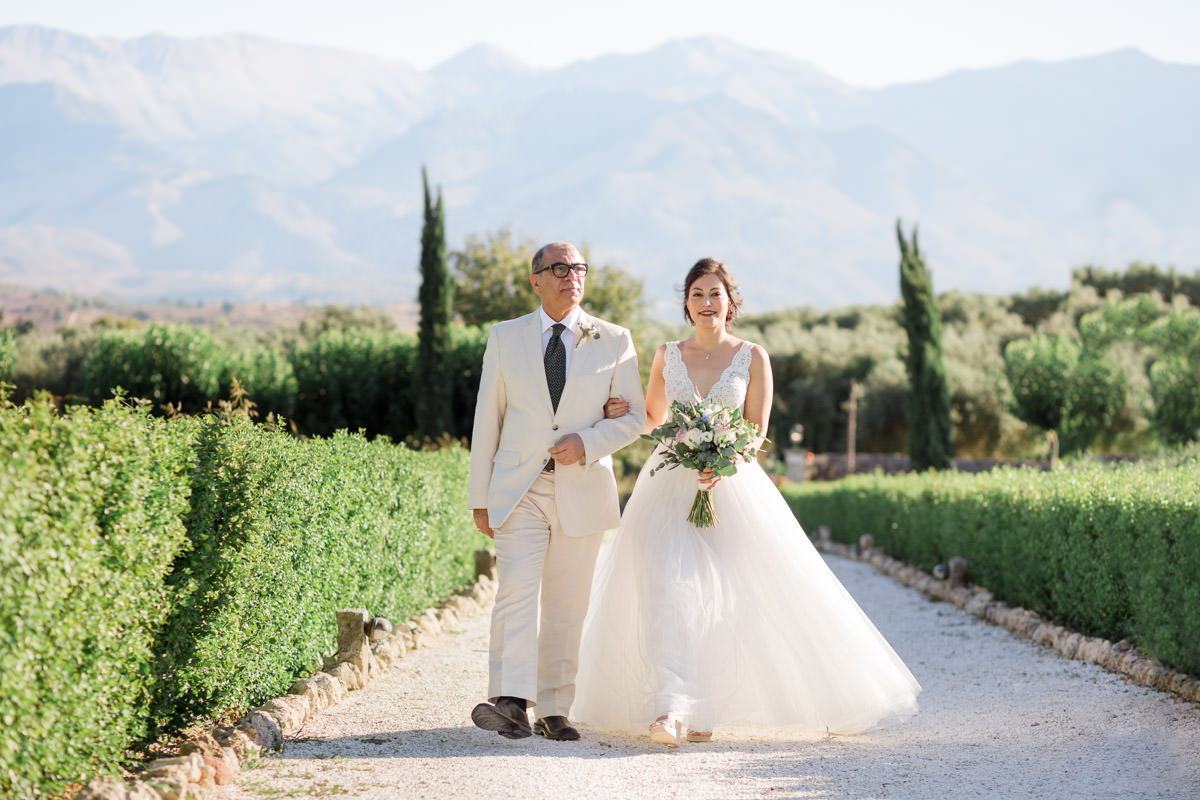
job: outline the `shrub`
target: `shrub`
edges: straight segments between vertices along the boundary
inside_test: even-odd
[[[16,356],[16,335],[8,329],[0,329],[0,381],[6,382],[10,380],[12,369]]]
[[[13,342],[12,362],[9,380],[15,387],[14,397],[18,403],[40,391],[48,391],[57,398],[78,396],[81,388],[80,371],[82,362],[94,343],[97,334],[94,328],[78,326],[60,328],[55,334],[44,336],[35,330],[17,336]]]
[[[352,330],[330,329],[297,348],[292,358],[297,387],[295,418],[300,429],[307,433],[326,436],[340,429],[363,430],[370,436],[385,435],[400,441],[415,429],[412,393],[422,388],[411,385],[417,345],[416,338],[409,334],[364,329]]]
[[[938,476],[855,476],[833,483],[786,486],[785,493],[800,522],[809,530],[828,524],[836,539],[849,542],[865,531],[874,534],[877,544],[895,557],[926,569],[957,554],[969,559],[972,579],[1011,604],[1028,607],[1089,635],[1131,640],[1169,665],[1200,674],[1200,586],[1193,577],[1200,573],[1200,524],[1195,487],[1200,477],[1200,464],[1193,460],[1176,465],[1129,464],[1110,467],[1087,464],[1056,473],[1009,469],[980,474],[950,473]]]
[[[327,439],[301,440],[230,413],[199,418],[153,418],[145,402],[133,409],[113,399],[99,408],[76,406],[60,417],[44,395],[21,406],[0,400],[0,760],[0,797],[54,794],[94,773],[115,770],[129,746],[189,722],[234,714],[285,690],[294,676],[317,665],[334,648],[336,608],[363,607],[398,620],[409,616],[465,583],[473,573],[473,551],[479,544],[463,507],[468,459],[461,447],[422,452],[341,432]]]
[[[232,381],[236,379],[248,396],[254,403],[260,419],[265,419],[270,415],[291,419],[295,411],[298,388],[295,372],[291,363],[280,349],[257,345],[233,352],[226,362],[221,381],[221,395],[229,399]]]
[[[1160,319],[1142,331],[1143,338],[1158,348],[1161,358],[1149,367],[1150,390],[1153,400],[1151,422],[1164,442],[1170,445],[1182,444],[1200,437],[1200,409],[1195,400],[1200,389],[1200,314],[1186,311],[1176,311]]]
[[[1032,338],[1010,342],[1004,350],[1005,369],[1011,386],[1014,406],[1018,416],[1027,423],[1058,434],[1063,454],[1085,450],[1112,421],[1124,405],[1126,390],[1126,375],[1105,355],[1083,353],[1078,345],[1064,335],[1050,336],[1038,333]]]
[[[448,433],[455,438],[469,437],[472,431],[475,408],[488,332],[488,328],[480,326],[454,326],[451,330],[447,377],[451,384],[450,395],[452,406]],[[419,387],[411,387],[418,392]]]
[[[182,519],[188,496],[184,467],[185,443],[178,428],[151,420],[143,407],[132,411],[112,400],[97,410],[77,407],[61,418],[44,396],[21,407],[0,404],[0,719],[0,796],[11,797],[60,792],[64,785],[115,765],[129,744],[147,734],[152,656],[157,631],[166,616],[167,594],[164,578],[187,539]]]
[[[180,559],[168,581],[172,589],[172,613],[164,630],[156,673],[163,675],[154,709],[159,722],[172,728],[285,691],[298,670],[319,665],[335,639],[334,610],[362,606],[395,619],[406,618],[470,579],[477,538],[464,534],[468,521],[460,497],[465,489],[467,458],[460,448],[422,453],[339,431],[331,439],[297,440],[276,431],[236,420],[211,417],[188,424],[195,428],[196,455],[191,478],[193,497],[186,523],[193,547]]]
[[[143,329],[130,331],[114,330],[101,334],[83,363],[81,370],[81,393],[89,402],[98,403],[111,396],[114,389],[120,387],[130,396],[149,400],[157,410],[169,404],[186,413],[197,413],[218,399],[227,353],[207,329],[177,324],[153,324]]]
[[[1149,373],[1154,405],[1152,421],[1161,438],[1169,445],[1178,445],[1194,440],[1200,436],[1200,405],[1196,402],[1200,394],[1200,367],[1179,357],[1167,357],[1152,365]]]

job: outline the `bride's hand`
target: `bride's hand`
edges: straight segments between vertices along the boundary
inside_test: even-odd
[[[721,481],[722,477],[714,475],[712,469],[710,468],[702,471],[698,472],[698,479],[700,484],[700,488],[705,491],[710,491]]]
[[[604,406],[604,414],[606,418],[611,419],[622,417],[628,413],[630,409],[630,404],[621,397],[609,397]]]

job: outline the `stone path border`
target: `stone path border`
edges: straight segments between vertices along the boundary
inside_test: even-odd
[[[365,689],[376,678],[386,674],[397,661],[413,650],[432,646],[443,632],[491,605],[497,589],[494,555],[491,550],[478,550],[475,555],[476,581],[395,627],[361,609],[338,612],[338,654],[327,660],[322,671],[294,682],[288,694],[270,700],[230,726],[218,726],[180,745],[180,756],[152,761],[138,777],[128,780],[108,776],[93,778],[76,795],[74,800],[180,800],[204,794],[205,790],[235,782],[244,762],[283,748],[284,737],[295,734],[310,717],[344,700],[349,692]]]
[[[848,558],[869,563],[881,572],[924,594],[950,603],[972,615],[1004,628],[1017,636],[1053,650],[1066,658],[1090,662],[1123,675],[1141,685],[1174,693],[1191,702],[1200,702],[1200,678],[1172,669],[1156,659],[1139,653],[1128,641],[1113,642],[1097,637],[1089,637],[1048,621],[1032,610],[1008,606],[983,587],[956,584],[952,578],[940,579],[887,555],[879,548],[874,546],[872,534],[863,534],[857,547],[830,541],[828,529],[817,529],[814,543],[819,549]]]

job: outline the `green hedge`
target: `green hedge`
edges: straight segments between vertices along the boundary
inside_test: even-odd
[[[334,609],[361,606],[394,619],[407,617],[471,579],[477,538],[463,509],[468,455],[461,449],[421,452],[343,432],[324,440],[297,440],[278,429],[255,425],[231,415],[165,420],[115,401],[58,416],[47,398],[18,406],[0,401],[0,797],[55,794],[74,781],[115,768],[131,746],[187,723],[243,710],[285,691],[294,675],[318,664],[335,647]]]
[[[417,429],[415,419],[417,396],[427,388],[412,379],[417,355],[417,339],[412,334],[365,329],[343,330],[332,328],[298,349],[290,356],[297,384],[295,418],[300,431],[323,436],[339,429],[364,430],[369,436],[386,435],[399,442],[412,437]],[[449,381],[451,429],[445,432],[458,439],[470,434],[487,334],[487,328],[454,326],[450,330],[445,374]]]
[[[291,358],[297,382],[296,421],[300,430],[317,435],[327,435],[338,429],[365,430],[372,434],[385,434],[399,441],[415,429],[409,386],[417,349],[416,337],[410,334],[365,329],[353,330],[331,329],[297,349]]]
[[[386,436],[399,443],[416,436],[415,411],[419,394],[428,388],[413,380],[418,338],[408,333],[370,328],[330,328],[289,348],[256,343],[235,347],[218,339],[209,329],[179,324],[154,324],[141,328],[104,330],[89,347],[80,367],[79,394],[87,403],[100,404],[119,387],[127,397],[146,398],[157,415],[168,408],[195,414],[231,398],[233,379],[237,380],[261,419],[284,417],[302,434],[328,436],[337,430],[364,431],[368,437]],[[452,326],[445,372],[448,382],[450,429],[444,432],[454,439],[469,436],[488,329],[474,326]],[[0,334],[0,381],[12,359],[4,334]]]
[[[8,329],[0,329],[0,382],[5,382],[11,380],[12,376],[12,368],[15,361],[17,348],[16,343],[16,338],[13,332]]]
[[[801,524],[809,531],[826,524],[837,541],[854,542],[861,533],[872,532],[878,545],[894,557],[927,570],[957,554],[969,559],[971,579],[1010,604],[1026,607],[1084,633],[1116,640],[1128,639],[1172,667],[1200,675],[1200,496],[1200,466],[1194,462],[1176,466],[1137,464],[1111,466],[1087,465],[1053,473],[1008,468],[981,474],[954,473],[890,476],[856,476],[835,482],[785,486],[785,495]]]
[[[81,366],[81,394],[92,403],[99,403],[111,397],[113,388],[121,387],[127,395],[149,400],[156,410],[168,403],[176,405],[185,413],[197,413],[219,398],[221,379],[227,356],[224,349],[208,329],[178,324],[152,324],[143,329],[105,331],[99,336]]]
[[[260,345],[229,353],[221,379],[222,397],[229,397],[233,380],[237,380],[250,399],[254,402],[260,419],[266,419],[270,415],[291,419],[294,415],[298,386],[293,366],[280,349]]]
[[[198,423],[191,509],[185,521],[193,545],[168,580],[173,590],[172,614],[163,632],[155,717],[176,727],[226,708],[242,707],[284,691],[300,667],[318,666],[336,637],[334,610],[361,606],[394,619],[407,618],[464,583],[473,575],[473,551],[483,541],[473,535],[463,504],[468,459],[462,449],[421,452],[341,432],[331,438],[301,441],[261,427],[212,418]]]
[[[178,430],[111,402],[97,410],[77,408],[61,418],[47,401],[0,407],[0,797],[22,797],[57,789],[92,770],[111,769],[131,742],[147,734],[155,633],[164,620],[169,594],[164,578],[187,539],[183,521],[188,496],[183,444]]]

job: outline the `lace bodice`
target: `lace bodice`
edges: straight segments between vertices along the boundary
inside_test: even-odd
[[[701,397],[687,369],[677,342],[668,342],[665,351],[664,380],[667,403],[678,402],[690,403],[700,400],[709,400],[724,406],[738,409],[743,411],[747,393],[753,345],[744,341],[735,354],[730,364],[712,386],[706,398]]]

